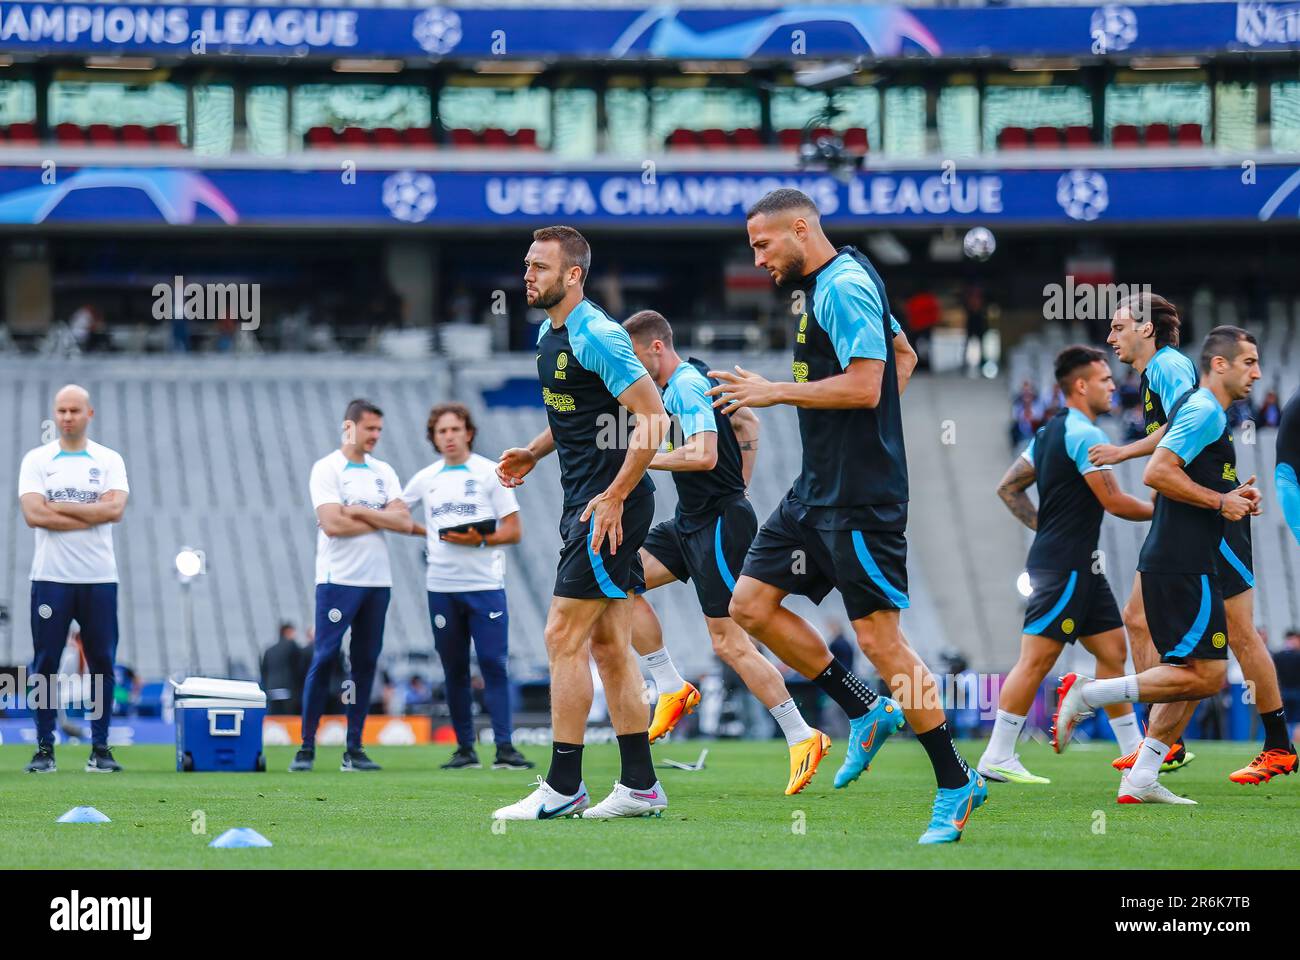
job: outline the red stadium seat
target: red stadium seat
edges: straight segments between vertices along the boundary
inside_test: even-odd
[[[843,131],[843,140],[845,148],[851,152],[864,154],[869,151],[869,140],[866,128],[855,127]]]
[[[38,143],[36,124],[23,122],[9,125],[5,131],[8,142],[15,145],[33,145]]]
[[[381,148],[389,149],[401,146],[403,142],[401,137],[396,129],[389,127],[378,127],[371,130],[373,144]]]
[[[700,144],[706,149],[712,150],[729,148],[731,144],[726,131],[718,128],[707,128],[699,131]]]
[[[312,148],[317,148],[333,146],[339,142],[339,136],[330,126],[314,126],[308,130],[305,137],[306,145]]]
[[[480,141],[478,135],[475,131],[464,128],[455,128],[450,131],[450,140],[453,147],[458,148],[470,148],[480,146]]]
[[[181,148],[181,144],[178,126],[169,124],[159,124],[150,128],[151,135],[155,144],[162,147]]]
[[[370,132],[363,128],[352,126],[347,126],[342,132],[340,139],[341,143],[351,146],[369,146],[371,142]]]
[[[1178,126],[1176,132],[1176,141],[1179,146],[1200,147],[1204,145],[1202,126],[1196,123],[1185,123]]]
[[[85,145],[85,134],[80,126],[72,123],[60,123],[55,127],[56,140],[59,144],[80,146]]]
[[[1018,149],[1025,149],[1028,145],[1028,133],[1023,127],[1013,126],[1006,126],[999,132],[997,138],[998,148],[1003,150]]]
[[[1072,125],[1065,128],[1065,144],[1067,148],[1089,148],[1093,147],[1091,128],[1083,125]]]
[[[693,130],[678,128],[669,135],[667,144],[670,149],[698,149],[701,145],[699,134]]]
[[[803,135],[801,129],[797,128],[787,128],[779,131],[777,137],[779,147],[783,149],[792,149],[797,150],[802,142]]]
[[[735,147],[743,149],[760,149],[763,145],[759,130],[752,128],[739,128],[731,132],[731,142]]]
[[[409,146],[424,149],[432,149],[437,145],[432,128],[426,127],[412,127],[404,129],[400,133],[402,142]]]
[[[482,146],[498,149],[509,148],[512,144],[511,136],[504,129],[492,127],[487,127],[482,132]]]
[[[512,142],[515,147],[523,149],[538,149],[537,132],[535,128],[521,128],[513,135]]]
[[[1149,147],[1168,147],[1171,143],[1171,136],[1170,125],[1163,123],[1153,123],[1146,126],[1145,134],[1145,145]]]
[[[123,145],[131,147],[142,147],[150,145],[150,140],[148,132],[144,126],[139,124],[125,124],[119,130]]]
[[[1031,132],[1030,136],[1032,146],[1036,149],[1061,149],[1061,134],[1058,128],[1050,126],[1036,126]]]
[[[114,146],[118,144],[117,132],[115,128],[105,123],[94,123],[87,128],[89,143],[93,146]]]
[[[817,127],[812,130],[810,136],[812,142],[816,143],[819,138],[830,137],[835,136],[835,131],[829,127]]]
[[[1138,128],[1134,125],[1128,124],[1118,124],[1111,129],[1111,143],[1114,148],[1128,149],[1139,146],[1140,141]]]

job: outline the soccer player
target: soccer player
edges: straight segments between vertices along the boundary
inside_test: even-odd
[[[32,673],[45,684],[44,703],[35,705],[37,751],[25,771],[35,773],[55,773],[54,736],[59,662],[67,643],[71,620],[78,621],[87,669],[93,680],[92,748],[85,772],[109,773],[122,771],[107,745],[115,685],[114,664],[118,638],[117,609],[118,579],[111,524],[121,522],[130,492],[123,458],[115,451],[89,439],[87,433],[95,412],[88,391],[77,385],[67,385],[56,393],[53,412],[58,438],[27,453],[20,463],[18,493],[24,518],[35,531],[35,550],[31,572],[31,625],[34,653]]]
[[[413,523],[411,534],[426,538],[428,607],[436,647],[444,668],[448,705],[459,746],[443,769],[481,768],[474,737],[470,672],[470,644],[472,638],[484,684],[484,699],[491,719],[496,750],[493,769],[525,770],[534,766],[512,744],[511,694],[508,677],[508,613],[505,586],[505,552],[498,548],[521,541],[522,527],[515,493],[497,482],[494,462],[472,451],[476,430],[469,410],[459,402],[434,405],[427,420],[427,436],[440,458],[410,478],[401,496],[410,510],[423,503],[425,524]]]
[[[525,447],[505,450],[496,471],[505,486],[517,487],[542,458],[554,450],[558,455],[564,500],[560,528],[563,545],[545,632],[551,679],[553,745],[550,769],[530,795],[493,813],[498,820],[545,819],[580,814],[591,819],[662,814],[668,802],[653,769],[640,671],[631,649],[632,591],[645,586],[639,551],[654,517],[653,483],[645,473],[669,426],[658,389],[637,358],[627,331],[583,295],[592,257],[588,242],[572,227],[556,226],[537,230],[524,263],[528,305],[545,310],[549,319],[539,329],[537,362],[549,427]],[[592,808],[581,774],[586,719],[594,696],[589,662],[593,657],[600,673],[621,755],[621,773],[610,796]]]
[[[383,411],[365,399],[354,399],[345,410],[341,448],[314,463],[308,485],[318,524],[316,571],[314,654],[304,683],[302,745],[288,769],[292,772],[311,771],[315,756],[315,738],[326,695],[330,669],[336,659],[345,633],[350,629],[350,688],[345,695],[348,734],[340,771],[377,771],[381,767],[367,756],[362,747],[362,736],[382,642],[392,583],[390,560],[384,532],[411,533],[412,522],[397,474],[390,465],[371,456],[383,430]]]
[[[1224,600],[1229,644],[1255,694],[1255,700],[1265,734],[1264,748],[1250,764],[1228,775],[1233,782],[1254,785],[1295,769],[1298,761],[1290,742],[1283,701],[1273,660],[1255,625],[1253,559],[1250,516],[1238,522],[1225,524],[1217,560],[1219,581]],[[1181,323],[1176,307],[1160,295],[1143,294],[1120,305],[1112,321],[1108,342],[1122,361],[1130,363],[1142,372],[1141,396],[1147,437],[1121,448],[1101,443],[1090,452],[1090,461],[1101,466],[1151,454],[1166,432],[1166,413],[1198,382],[1194,364],[1177,349]],[[1150,642],[1142,595],[1136,584],[1124,612],[1136,668],[1142,670],[1155,664],[1155,651]],[[1194,759],[1180,736],[1160,769],[1165,772],[1177,769]],[[1112,764],[1121,771],[1131,766],[1135,757],[1130,751]],[[1188,703],[1181,708],[1193,713],[1197,704]]]
[[[909,720],[933,765],[938,786],[930,824],[919,842],[928,844],[958,841],[972,811],[987,799],[987,784],[957,752],[946,723],[934,679],[899,632],[899,611],[906,607],[905,533],[908,493],[898,368],[884,283],[866,257],[851,246],[837,251],[822,230],[817,208],[803,192],[780,188],[760,199],[747,213],[747,229],[756,264],[803,302],[805,311],[794,332],[793,383],[773,382],[746,370],[709,372],[720,384],[709,391],[725,415],[741,408],[789,404],[797,407],[802,444],[802,470],[790,492],[764,524],[749,551],[729,609],[733,619],[831,697],[850,716],[850,743],[834,783],[842,787],[864,771],[888,736]],[[834,659],[813,627],[781,604],[787,594],[798,593],[820,602],[833,587],[840,591],[860,647],[904,703],[876,695]]]
[[[995,728],[976,769],[989,780],[1027,784],[1051,782],[1026,770],[1014,750],[1037,690],[1066,645],[1078,640],[1096,659],[1098,677],[1117,677],[1125,674],[1126,642],[1121,615],[1103,570],[1098,567],[1098,542],[1104,512],[1132,521],[1150,520],[1153,504],[1122,492],[1111,467],[1096,467],[1088,462],[1088,448],[1109,438],[1096,424],[1097,417],[1111,409],[1115,386],[1106,356],[1098,349],[1078,345],[1065,347],[1055,358],[1055,375],[1066,405],[1038,432],[1001,481],[997,492],[1013,514],[1036,534],[1025,564],[1033,590],[1026,611],[1019,659],[1002,684]],[[1124,755],[1137,749],[1142,736],[1131,704],[1119,703],[1105,708]],[[1032,484],[1038,485],[1039,503],[1037,509],[1024,491]]]
[[[1059,753],[1068,745],[1076,725],[1097,707],[1138,701],[1159,704],[1198,701],[1221,690],[1226,674],[1227,640],[1223,595],[1216,564],[1225,521],[1237,522],[1259,510],[1260,495],[1252,479],[1238,482],[1233,442],[1225,411],[1232,402],[1248,397],[1260,373],[1258,352],[1254,336],[1237,327],[1221,326],[1209,332],[1201,351],[1199,388],[1185,395],[1172,407],[1167,428],[1144,472],[1144,482],[1157,492],[1152,524],[1138,561],[1139,585],[1145,608],[1159,614],[1147,619],[1152,640],[1162,659],[1158,665],[1119,678],[1093,679],[1069,672],[1062,679],[1058,709],[1053,722],[1053,745]],[[1118,798],[1119,803],[1195,803],[1167,791],[1158,781],[1159,767],[1191,715],[1180,703],[1172,708],[1152,708],[1145,739],[1131,768],[1122,777]]]
[[[727,615],[736,576],[757,531],[757,520],[746,491],[757,451],[758,416],[743,407],[730,416],[716,415],[706,391],[717,382],[706,377],[707,365],[696,359],[683,360],[675,350],[671,326],[661,314],[646,309],[624,321],[638,358],[663,392],[664,408],[673,419],[672,450],[656,453],[649,468],[670,471],[679,494],[676,516],[651,528],[640,551],[647,591],[671,582],[693,580],[716,656],[733,669],[780,725],[790,752],[790,774],[785,793],[792,796],[805,788],[832,744],[830,738],[806,723],[775,666],[761,654],[743,630]],[[653,675],[659,694],[649,734],[651,743],[666,735],[701,699],[697,688],[680,677],[664,646],[661,626],[651,605],[640,595],[634,601],[632,644]]]
[[[1300,444],[1300,390],[1296,391],[1284,407],[1278,429],[1276,449],[1275,481],[1285,520],[1300,546]]]

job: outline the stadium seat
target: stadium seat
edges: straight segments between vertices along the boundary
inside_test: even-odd
[[[6,139],[12,145],[33,145],[39,142],[35,123],[24,122],[11,124],[5,129]]]
[[[481,142],[483,146],[498,149],[507,148],[512,145],[511,137],[504,129],[493,127],[488,127],[483,130],[481,136]]]
[[[409,146],[427,149],[432,149],[437,145],[432,128],[426,127],[411,127],[400,131],[401,141]]]
[[[1065,128],[1065,147],[1073,149],[1084,149],[1093,147],[1091,128],[1083,125],[1070,125]]]
[[[1202,125],[1196,123],[1185,123],[1178,126],[1176,132],[1176,142],[1180,146],[1200,147],[1204,145]]]
[[[512,141],[514,146],[521,149],[538,149],[537,132],[535,128],[521,128],[512,136]]]
[[[860,127],[848,128],[843,133],[843,140],[845,148],[850,152],[864,154],[869,151],[869,142],[867,130]]]
[[[1111,130],[1111,143],[1114,148],[1122,149],[1137,148],[1140,144],[1140,138],[1138,128],[1131,124],[1117,124]]]
[[[71,145],[80,146],[85,144],[85,136],[82,128],[78,125],[70,123],[59,123],[55,129],[56,141],[62,145]]]
[[[1171,143],[1171,136],[1170,125],[1163,123],[1153,123],[1148,125],[1145,130],[1145,146],[1150,147],[1168,147]]]
[[[671,149],[698,149],[701,145],[699,134],[695,131],[682,128],[677,128],[668,136],[667,146]]]
[[[387,149],[401,146],[403,142],[401,137],[396,129],[389,127],[378,127],[371,130],[372,142],[377,146]]]
[[[342,132],[340,139],[341,143],[352,146],[368,146],[371,142],[370,132],[363,128],[352,126],[347,126]]]
[[[779,131],[777,137],[779,147],[783,149],[792,149],[797,150],[802,142],[802,130],[798,128],[787,128]]]
[[[742,149],[761,149],[763,144],[759,130],[752,128],[739,128],[731,131],[731,143],[736,147]]]
[[[480,141],[478,135],[475,131],[464,128],[454,128],[450,130],[450,142],[453,147],[458,148],[470,148],[480,146]]]
[[[731,144],[726,131],[718,128],[707,128],[699,131],[700,144],[706,149],[712,150],[729,148]]]
[[[1036,149],[1061,149],[1061,134],[1058,128],[1050,126],[1036,126],[1031,133],[1031,144]]]
[[[151,135],[155,144],[162,147],[178,148],[182,146],[179,134],[179,129],[176,125],[166,124],[159,124],[150,128]]]
[[[150,145],[150,140],[148,132],[144,126],[139,124],[126,124],[121,127],[119,131],[123,145],[131,147],[144,147]]]
[[[810,137],[814,143],[820,138],[836,136],[836,132],[831,127],[815,127],[811,132]]]
[[[999,133],[997,139],[999,149],[1007,150],[1014,149],[1025,149],[1028,145],[1028,133],[1023,127],[1013,126],[1003,127]]]
[[[92,146],[116,146],[118,142],[117,132],[115,128],[106,123],[96,123],[90,125],[87,130],[89,142]]]
[[[339,135],[329,126],[314,126],[307,131],[305,139],[307,146],[314,148],[333,146],[339,142]]]

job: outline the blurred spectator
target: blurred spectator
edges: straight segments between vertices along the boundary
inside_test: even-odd
[[[101,351],[107,349],[108,339],[102,314],[94,304],[85,303],[78,307],[69,319],[69,328],[78,347],[82,352]]]
[[[1286,714],[1296,722],[1296,736],[1300,738],[1300,628],[1294,627],[1286,632],[1283,649],[1273,655]]]
[[[854,670],[855,656],[855,645],[843,623],[837,619],[831,618],[825,622],[825,635],[828,647],[834,658],[850,671]]]
[[[1139,439],[1145,435],[1144,419],[1139,377],[1130,369],[1118,390],[1118,397],[1124,442],[1130,442]]]
[[[1022,384],[1019,394],[1013,403],[1012,411],[1011,439],[1013,447],[1027,443],[1044,420],[1044,405],[1030,380]]]
[[[1254,418],[1258,426],[1275,428],[1279,425],[1281,417],[1281,407],[1277,392],[1270,389],[1266,394],[1262,403]]]
[[[282,622],[276,642],[266,649],[261,658],[260,671],[261,683],[268,700],[268,715],[293,715],[301,712],[301,696],[307,663],[296,640],[296,629],[292,623]]]
[[[232,351],[234,347],[237,325],[235,321],[223,307],[216,324],[217,335],[215,343],[216,350],[223,353]]]
[[[912,335],[913,346],[918,355],[918,366],[922,369],[930,369],[932,349],[931,342],[933,330],[939,324],[941,317],[941,307],[938,299],[932,292],[922,291],[909,298],[905,303],[905,309],[908,328]]]
[[[949,650],[942,654],[941,663],[944,673],[948,678],[945,683],[945,688],[940,691],[944,698],[945,714],[954,738],[973,737],[979,734],[979,676],[969,666],[963,654],[956,650]]]
[[[433,699],[432,688],[423,676],[414,673],[408,680],[404,696],[404,707],[405,713],[426,715],[432,712]]]
[[[971,341],[975,341],[978,357],[978,361],[974,371],[977,375],[981,373],[986,360],[984,342],[988,327],[987,312],[983,287],[972,283],[965,288],[963,302],[966,315],[966,344],[964,356],[969,357]]]

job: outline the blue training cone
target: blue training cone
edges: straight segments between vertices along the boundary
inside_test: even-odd
[[[250,828],[232,828],[222,833],[207,846],[217,848],[271,847],[272,843],[254,829]]]
[[[92,806],[79,806],[71,809],[58,818],[56,822],[61,823],[106,823],[111,822],[110,818]]]

